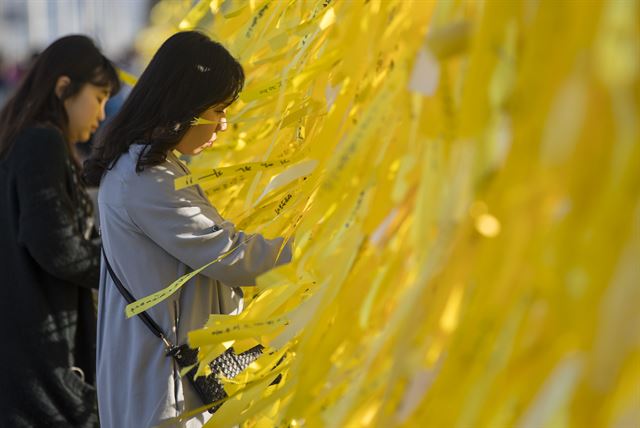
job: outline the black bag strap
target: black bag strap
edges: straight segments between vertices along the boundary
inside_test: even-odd
[[[159,325],[145,312],[142,312],[138,315],[143,322],[154,335],[162,340],[169,351],[173,350],[176,347],[167,339]],[[136,300],[121,282],[113,270],[108,260],[103,246],[102,249],[102,254],[103,254],[107,269],[111,278],[114,282],[121,295],[122,295],[129,304],[135,302]]]

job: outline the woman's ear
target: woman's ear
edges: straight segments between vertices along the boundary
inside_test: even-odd
[[[65,75],[61,75],[58,79],[56,83],[55,90],[56,95],[58,98],[62,98],[62,94],[63,96],[65,90],[71,82],[70,78]]]

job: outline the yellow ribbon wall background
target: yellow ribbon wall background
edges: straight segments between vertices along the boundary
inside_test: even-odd
[[[154,7],[151,26],[141,37],[141,48],[152,53],[167,36],[180,29],[200,28],[225,45],[244,65],[248,80],[239,101],[228,110],[229,129],[211,150],[189,162],[193,175],[175,187],[200,184],[223,215],[248,231],[295,238],[295,261],[259,277],[257,288],[247,288],[246,310],[239,316],[212,315],[207,325],[189,335],[192,346],[201,346],[200,360],[208,362],[232,344],[238,352],[261,342],[269,351],[241,375],[225,384],[231,398],[215,413],[208,426],[316,426],[524,427],[633,427],[640,419],[640,259],[639,4],[638,0],[510,1],[326,0],[164,1]],[[280,384],[268,386],[277,375],[283,375]]]

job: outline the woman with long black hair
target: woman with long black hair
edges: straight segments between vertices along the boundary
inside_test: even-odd
[[[76,143],[88,140],[104,118],[104,106],[108,98],[119,90],[120,84],[114,67],[88,37],[76,35],[60,38],[38,56],[15,93],[0,112],[0,323],[3,327],[3,345],[0,353],[0,426],[15,427],[54,426],[98,426],[95,387],[95,361],[96,319],[91,291],[99,285],[100,244],[94,227],[91,201],[84,187],[75,150]]]
[[[278,264],[289,261],[292,253],[287,245],[278,259],[282,238],[270,240],[236,230],[233,224],[223,219],[197,185],[175,191],[174,180],[189,173],[188,169],[172,151],[194,156],[213,143],[226,128],[225,108],[235,101],[244,83],[244,70],[223,46],[200,33],[191,31],[174,34],[159,48],[118,113],[98,136],[93,154],[85,164],[85,174],[91,183],[100,185],[98,200],[105,258],[101,275],[98,317],[97,384],[101,424],[106,427],[146,427],[155,426],[185,411],[202,406],[203,401],[180,371],[174,359],[167,355],[162,342],[141,319],[125,319],[126,294],[140,298],[162,289],[184,274],[226,254],[224,258],[200,272],[171,297],[146,311],[166,339],[177,346],[186,344],[188,332],[204,325],[211,313],[238,314],[243,306],[241,286],[254,285],[257,276]],[[201,426],[210,415],[206,411],[188,422],[186,426]],[[193,125],[196,117],[206,119],[207,125]]]

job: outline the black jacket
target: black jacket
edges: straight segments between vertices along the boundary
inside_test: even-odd
[[[0,163],[0,331],[0,371],[0,427],[73,427],[98,426],[95,388],[91,385],[95,378],[95,344],[96,322],[91,290],[98,287],[100,247],[90,223],[90,201],[78,184],[78,176],[65,141],[59,131],[44,127],[32,127],[21,133]],[[73,367],[79,367],[84,373],[86,382],[78,375],[79,371]]]

